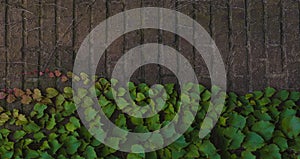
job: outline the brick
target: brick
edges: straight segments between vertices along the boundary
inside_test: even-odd
[[[283,41],[284,55],[285,57],[284,62],[284,66],[286,73],[286,81],[289,89],[292,89],[299,90],[300,82],[299,84],[300,75],[299,77],[300,71],[300,55],[299,53],[300,49],[299,42],[300,44],[299,27],[299,13],[300,9],[298,3],[300,2],[297,3],[293,1],[284,1],[283,4],[284,11],[283,14]]]
[[[176,34],[170,32],[164,31],[160,31],[160,37],[162,44],[167,45],[175,49],[177,49],[177,46],[176,39],[177,41]],[[161,4],[162,6],[162,7],[175,10],[176,8],[176,4],[174,0],[166,0]],[[160,76],[164,76],[172,74],[169,70],[164,67],[161,67],[160,72]],[[165,59],[169,57],[165,57],[161,55],[160,56],[160,60],[164,60]],[[172,64],[174,63],[175,64],[176,62],[177,61],[173,61]],[[166,21],[169,19],[163,19]],[[173,22],[176,19],[172,19]],[[161,79],[162,81],[164,80],[162,79]],[[173,66],[175,67],[175,65]]]
[[[269,82],[266,75],[266,62],[264,60],[252,59],[251,59],[250,63],[256,63],[252,65],[252,69],[250,73],[251,75],[250,81],[251,79],[252,81],[252,87],[250,87],[249,91],[258,90],[263,90],[269,83]],[[256,61],[251,61],[254,60]]]
[[[248,78],[244,76],[238,77],[240,76],[237,76],[232,79],[233,82],[230,81],[231,83],[228,82],[227,84],[232,85],[227,89],[231,90],[235,90],[234,91],[239,94],[244,94],[248,92]]]
[[[57,55],[58,55],[56,49],[56,39],[55,18],[55,4],[55,0],[52,0],[48,1],[44,1],[40,2],[41,4],[41,21],[40,19],[41,26],[41,35],[40,39],[41,43],[40,62],[41,66],[40,67],[40,71],[43,71],[45,64],[48,63],[47,69],[48,68],[51,70],[56,69],[56,62],[58,62]],[[46,89],[47,87],[51,87],[56,86],[55,80],[45,77],[41,78],[40,77],[39,87],[40,85],[41,89]]]
[[[103,1],[95,1],[93,5],[91,7],[91,29],[93,29],[98,25],[105,20],[106,20],[107,16],[108,16],[106,12],[107,11],[106,4],[109,2]],[[101,57],[99,61],[94,61],[96,60],[91,59],[93,63],[97,65],[97,69],[96,74],[101,77],[107,77],[106,70],[106,65],[105,67],[106,61],[106,50],[103,55]],[[93,50],[96,51],[91,54],[97,54],[98,52],[98,50]],[[92,45],[94,45],[93,41],[91,44]]]
[[[212,28],[211,27],[211,17],[210,6],[211,8],[210,2],[206,1],[198,1],[194,3],[194,8],[195,20],[211,35]],[[198,79],[198,82],[207,86],[210,86],[210,81],[208,68],[203,58],[200,53],[195,48],[194,53],[194,69]],[[194,38],[199,38],[201,37],[196,37],[196,35],[194,35]],[[208,47],[210,47],[210,44],[208,44]]]
[[[106,61],[107,75],[110,79],[111,75],[111,74],[115,65],[124,52],[124,38],[122,37],[120,37],[114,41],[107,49],[107,59]],[[108,6],[108,15],[111,16],[112,16],[123,11],[124,10],[124,6],[123,2],[117,1],[109,1]],[[119,26],[119,27],[118,31],[123,32],[124,32],[124,26]]]
[[[18,87],[16,88],[22,88],[22,78],[23,78],[22,74],[23,68],[22,50],[23,44],[22,46],[23,41],[22,30],[22,11],[17,7],[23,4],[16,1],[11,1],[9,6],[8,9],[8,21],[7,36],[8,40],[7,42],[8,46],[7,50],[8,60],[7,81],[7,86],[10,88]],[[18,64],[14,63],[18,62]]]
[[[258,0],[252,0],[254,1],[249,1],[247,5],[248,5],[247,12],[248,12],[247,16],[248,26],[248,32],[249,48],[250,50],[249,55],[250,57],[255,59],[264,58],[266,57],[266,55],[264,51],[264,27],[263,23],[264,19],[263,9],[263,5],[262,1]]]
[[[246,15],[245,2],[244,0],[240,1],[234,0],[236,1],[232,1],[231,6],[232,20],[231,25],[232,34],[231,32],[232,47],[231,52],[233,65],[233,69],[229,69],[234,72],[235,75],[246,75],[247,71],[248,71],[247,60],[247,55],[248,53],[246,48],[247,46],[247,35],[245,25],[246,27],[245,21],[246,23],[245,17]]]
[[[2,68],[2,71],[0,71],[0,88],[4,88],[6,84],[5,82],[6,74],[6,58],[7,58],[6,54],[5,37],[6,39],[5,26],[5,5],[1,5],[0,8],[0,68]]]
[[[289,63],[288,68],[288,88],[291,89],[295,90],[300,91],[300,79],[299,81],[300,77],[300,72],[299,65],[300,67],[300,62],[297,62],[293,63]]]
[[[58,55],[59,61],[58,63],[59,67],[65,70],[72,70],[73,68],[73,62],[65,62],[68,61],[73,61],[74,56],[73,45],[73,17],[73,10],[76,8],[73,8],[73,1],[71,0],[62,1],[64,0],[57,0],[57,5],[61,7],[56,7],[57,17],[57,22],[58,50]]]
[[[284,60],[281,54],[281,47],[279,46],[275,47],[267,47],[268,61],[268,73],[271,74],[276,74],[283,73],[283,62]]]
[[[40,6],[39,6],[37,1],[24,1],[24,5],[29,12],[24,12],[24,29],[25,34],[24,41],[24,48],[23,46],[25,64],[24,67],[26,73],[24,79],[25,80],[24,87],[27,88],[36,88],[38,85],[38,80],[31,80],[34,79],[38,79],[38,74],[31,74],[28,72],[34,72],[34,71],[39,69],[39,65],[38,60],[39,62],[40,44],[39,39],[40,27],[39,20]]]
[[[276,75],[269,77],[270,85],[270,87],[272,87],[279,90],[282,89],[286,89],[286,84],[284,83],[288,82],[286,80],[286,75],[284,74],[280,74],[282,75],[277,75],[276,77]]]

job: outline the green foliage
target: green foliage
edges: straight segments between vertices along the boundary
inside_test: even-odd
[[[269,87],[262,91],[255,91],[244,96],[239,96],[232,92],[227,94],[226,103],[220,118],[211,133],[202,140],[198,136],[200,127],[207,111],[214,111],[207,109],[212,95],[210,91],[201,85],[188,84],[184,85],[182,94],[178,94],[174,87],[174,83],[152,89],[145,84],[134,85],[132,82],[128,83],[130,95],[139,107],[148,104],[154,107],[161,104],[165,98],[165,104],[160,113],[146,119],[131,117],[122,113],[120,109],[130,109],[131,102],[122,97],[126,94],[125,88],[121,88],[115,91],[111,89],[111,84],[107,79],[102,79],[95,81],[95,86],[87,90],[82,88],[75,92],[69,87],[65,87],[61,93],[59,89],[47,88],[44,93],[37,89],[30,93],[15,88],[15,95],[1,99],[12,101],[20,100],[25,105],[31,103],[33,107],[31,114],[21,114],[19,110],[12,110],[5,107],[0,107],[0,158],[86,158],[90,159],[97,158],[134,158],[138,159],[145,158],[210,158],[214,159],[225,158],[241,158],[245,159],[264,158],[299,158],[300,146],[300,111],[299,107],[300,93],[295,91],[289,92],[285,90],[277,91],[273,88]],[[95,139],[82,124],[78,116],[73,99],[87,106],[93,105],[95,101],[91,97],[91,92],[96,92],[98,102],[106,116],[120,128],[136,132],[148,132],[158,130],[170,122],[180,108],[180,104],[194,102],[195,92],[193,92],[197,86],[200,90],[200,97],[199,108],[195,120],[187,132],[170,145],[154,152],[125,154],[104,145]],[[163,132],[163,136],[156,135],[143,139],[150,144],[163,145],[162,137],[171,137],[171,132],[176,131],[175,127],[171,127],[167,131]],[[97,122],[102,121],[97,116],[96,108],[87,107],[83,112],[87,116],[86,121]],[[117,148],[120,143],[121,137],[105,139]],[[216,114],[212,113],[204,127],[209,128],[213,127],[213,118]],[[183,123],[192,119],[191,111],[184,112]],[[91,80],[85,73],[77,77],[86,83]],[[136,152],[142,151],[142,146],[135,145],[130,148]],[[154,101],[150,101],[149,96],[163,96]],[[166,89],[166,96],[162,95],[162,88]],[[117,95],[117,102],[113,100],[113,94]],[[220,91],[218,87],[211,88]],[[113,85],[118,81],[112,80]],[[106,134],[102,134],[104,138]]]

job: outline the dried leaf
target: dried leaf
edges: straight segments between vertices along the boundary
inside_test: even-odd
[[[34,89],[34,94],[32,95],[33,99],[37,101],[41,101],[42,97],[41,92],[39,89]]]
[[[22,98],[21,103],[24,104],[30,104],[32,100],[32,98],[31,97],[27,95],[23,95]]]
[[[13,90],[16,97],[20,97],[26,93],[22,90],[18,88],[14,88]]]
[[[12,102],[16,101],[16,97],[12,94],[9,94],[7,97],[7,99],[6,99],[8,103],[14,103]]]
[[[33,93],[30,89],[26,89],[26,94],[28,95],[32,95]]]

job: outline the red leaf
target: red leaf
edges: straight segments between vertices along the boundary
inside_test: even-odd
[[[68,77],[64,75],[61,76],[61,81],[64,82],[68,81]]]
[[[8,95],[6,93],[2,92],[0,92],[0,100],[5,99],[5,97]]]
[[[22,90],[17,88],[14,88],[13,90],[16,97],[20,97],[26,93]]]
[[[49,75],[50,79],[51,78],[55,77],[54,73],[52,72],[50,72]]]
[[[56,77],[60,77],[61,76],[61,72],[59,70],[55,70],[54,72]]]

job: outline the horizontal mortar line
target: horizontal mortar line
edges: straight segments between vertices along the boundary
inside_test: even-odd
[[[284,72],[282,73],[267,73],[266,76],[268,78],[272,78],[285,77],[286,76]]]

